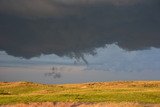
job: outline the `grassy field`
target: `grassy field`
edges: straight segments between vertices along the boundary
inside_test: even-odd
[[[48,85],[40,84],[29,82],[0,82],[0,105],[12,104],[21,103],[42,102],[85,102],[90,103],[88,102],[94,103],[105,102],[116,103],[127,102],[132,103],[153,104],[160,104],[160,81],[119,81],[115,82],[97,82],[93,83],[75,84],[54,85]]]

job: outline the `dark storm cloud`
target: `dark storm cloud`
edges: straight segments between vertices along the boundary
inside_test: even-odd
[[[51,13],[55,14],[59,13],[56,11],[58,10],[60,11],[63,7],[56,5],[52,4],[54,3],[49,3],[49,1],[47,0],[0,0],[0,10],[2,13],[13,14],[28,16],[48,16],[53,14]]]
[[[41,17],[54,16],[58,16],[72,14],[77,14],[78,9],[80,9],[80,7],[92,6],[97,5],[104,3],[107,4],[105,3],[112,5],[132,5],[134,4],[143,2],[145,0],[0,0],[0,12],[10,14],[14,14],[27,17],[34,17],[36,16]],[[75,10],[76,8],[76,12]]]
[[[95,54],[93,49],[105,46],[107,44],[116,43],[120,47],[127,50],[139,50],[148,48],[153,47],[160,48],[160,1],[158,0],[96,0],[58,0],[38,0],[40,1],[32,0],[0,0],[0,49],[5,50],[8,54],[19,57],[30,58],[42,54],[51,54],[53,53],[59,56],[68,55],[66,56],[74,57],[78,59],[81,58],[85,61],[83,53]]]

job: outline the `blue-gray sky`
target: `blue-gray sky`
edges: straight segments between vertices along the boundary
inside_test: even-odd
[[[53,54],[49,55],[42,55],[39,57],[35,57],[28,60],[14,57],[6,54],[5,52],[0,52],[0,60],[1,58],[0,65],[0,77],[1,75],[0,81],[31,81],[35,82],[52,84],[53,83],[70,83],[85,82],[102,81],[125,80],[159,80],[160,71],[159,73],[160,68],[159,63],[160,65],[160,49],[156,48],[152,48],[149,50],[129,51],[131,52],[125,51],[114,44],[113,44],[111,45],[110,45],[105,48],[100,48],[96,49],[97,54],[96,55],[96,56],[89,55],[85,55],[86,60],[88,61],[88,65],[84,64],[84,62],[82,61],[76,64],[74,64],[75,59],[71,59],[67,57],[60,57],[56,55]],[[52,67],[54,67],[54,71],[52,71]]]

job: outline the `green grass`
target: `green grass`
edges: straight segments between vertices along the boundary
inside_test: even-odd
[[[160,104],[160,81],[120,81],[118,82],[100,82],[94,83],[74,84],[54,85],[47,85],[39,84],[28,82],[0,82],[0,105],[10,104],[21,103],[42,102],[95,102],[93,103],[100,102],[113,102],[118,103],[123,102],[144,103],[156,104]]]

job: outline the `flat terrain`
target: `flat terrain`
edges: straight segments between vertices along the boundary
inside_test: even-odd
[[[116,103],[121,104],[119,103],[138,104],[160,104],[160,81],[118,81],[116,82],[96,82],[92,83],[74,84],[53,85],[37,84],[38,83],[26,82],[0,82],[0,105],[16,104],[21,103],[27,103],[39,102],[37,103],[46,102],[54,102],[75,103],[80,104],[85,103],[89,103],[87,104],[94,103]]]

